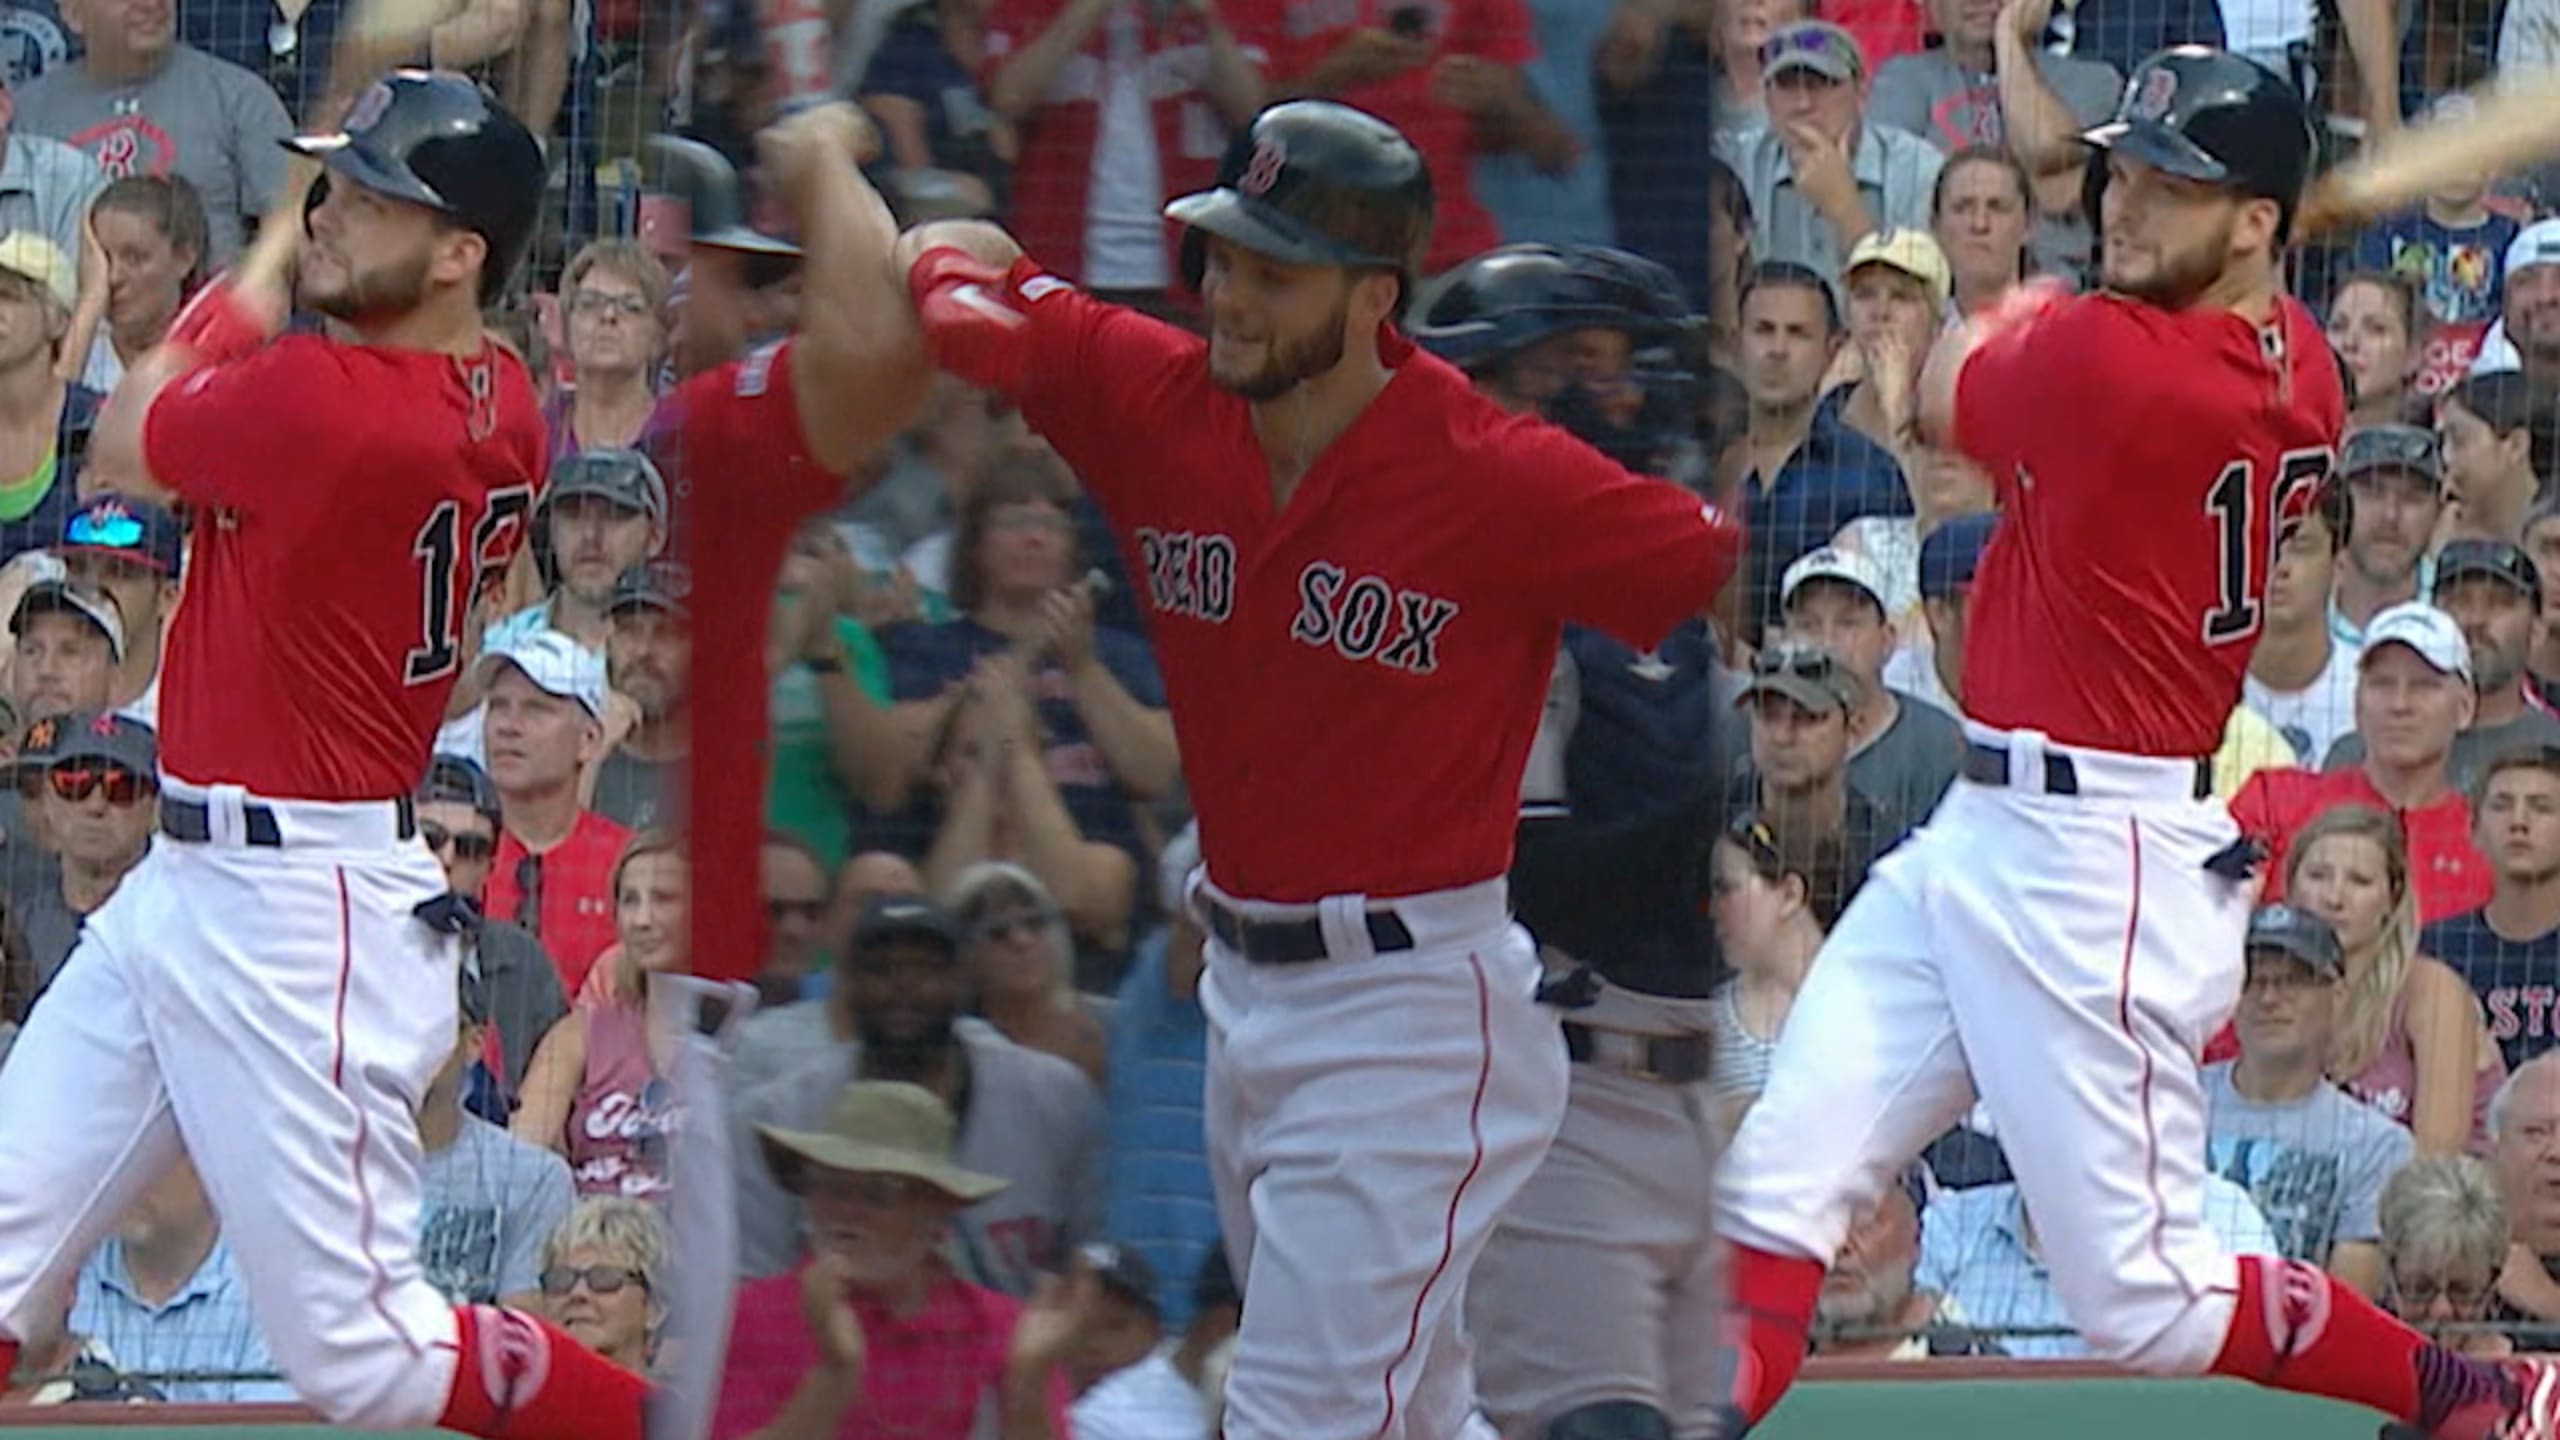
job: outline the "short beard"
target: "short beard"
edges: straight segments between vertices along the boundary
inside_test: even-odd
[[[1910,1274],[1906,1271],[1898,1273],[1868,1272],[1867,1285],[1853,1296],[1838,1296],[1826,1289],[1817,1301],[1817,1321],[1824,1330],[1841,1334],[1839,1338],[1853,1341],[1879,1338],[1874,1332],[1895,1320],[1913,1293]]]
[[[2164,309],[2181,309],[2192,303],[2208,289],[2224,272],[2237,217],[2226,216],[2208,243],[2182,253],[2164,256],[2158,272],[2138,284],[2121,283],[2111,274],[2104,276],[2107,287]]]
[[[861,1078],[868,1080],[902,1081],[931,1087],[939,1078],[940,1064],[958,1044],[953,1027],[959,1012],[954,1009],[913,1036],[889,1036],[858,1016],[855,1021],[862,1043]]]
[[[355,273],[351,267],[347,287],[335,294],[303,297],[308,307],[322,314],[357,327],[407,314],[425,303],[431,257],[423,254],[402,262],[387,264],[367,273]]]
[[[1212,376],[1222,387],[1254,404],[1277,399],[1305,381],[1336,367],[1346,353],[1349,289],[1346,285],[1327,322],[1313,334],[1283,347],[1275,347],[1272,358],[1256,373],[1231,381]]]

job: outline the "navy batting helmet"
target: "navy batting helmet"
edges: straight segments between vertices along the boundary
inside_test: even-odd
[[[468,78],[448,72],[399,70],[381,77],[357,96],[339,133],[288,138],[284,145],[321,161],[331,178],[339,177],[391,197],[430,208],[483,237],[487,245],[479,298],[484,305],[498,301],[530,247],[546,184],[547,164],[531,133],[490,94]]]
[[[1434,204],[1431,180],[1420,152],[1395,127],[1365,112],[1327,101],[1293,101],[1266,108],[1229,144],[1213,189],[1178,198],[1166,206],[1165,216],[1191,228],[1180,247],[1183,277],[1196,290],[1205,271],[1206,235],[1218,235],[1249,250],[1291,263],[1389,270],[1402,276],[1408,297],[1430,232]]]
[[[2107,154],[2115,151],[2180,177],[2220,185],[2242,195],[2273,200],[2280,206],[2278,240],[2285,239],[2316,158],[2317,142],[2310,114],[2297,87],[2261,65],[2228,51],[2184,44],[2154,54],[2133,71],[2114,117],[2081,137],[2092,147],[2083,197],[2093,232],[2104,227],[2099,206],[2107,175]]]
[[[1589,245],[1517,244],[1486,251],[1457,267],[1414,328],[1413,337],[1422,348],[1471,373],[1497,372],[1525,350],[1554,336],[1586,329],[1616,330],[1631,340],[1630,368],[1623,381],[1639,387],[1644,403],[1631,423],[1604,401],[1590,382],[1570,383],[1553,395],[1533,395],[1545,416],[1632,469],[1654,469],[1693,435],[1696,380],[1689,355],[1705,330],[1675,274],[1654,261],[1619,249]]]

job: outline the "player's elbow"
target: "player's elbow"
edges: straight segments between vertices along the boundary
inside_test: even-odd
[[[935,249],[952,248],[960,250],[995,272],[1007,272],[1024,253],[1018,243],[1000,227],[981,220],[947,220],[929,222],[909,229],[900,236],[893,253],[896,272],[902,276],[910,274],[919,258]]]

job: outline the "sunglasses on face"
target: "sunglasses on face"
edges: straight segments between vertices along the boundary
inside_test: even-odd
[[[1826,30],[1804,28],[1780,32],[1764,41],[1758,54],[1763,68],[1772,68],[1778,59],[1791,53],[1810,54],[1836,59],[1856,70],[1859,64],[1858,58],[1840,36]]]
[[[129,807],[155,791],[156,782],[133,770],[120,766],[102,766],[74,763],[54,767],[46,773],[50,788],[57,797],[68,802],[84,802],[102,790],[108,804],[119,807]]]
[[[84,513],[74,517],[65,532],[66,543],[77,546],[124,550],[141,548],[145,538],[144,526],[139,519],[127,513],[110,513],[103,515]]]
[[[474,831],[455,832],[433,823],[421,823],[419,828],[422,837],[433,852],[441,854],[449,848],[457,859],[468,861],[483,861],[492,857],[496,847],[495,837]]]
[[[617,1294],[628,1285],[637,1284],[647,1289],[645,1278],[636,1270],[621,1266],[593,1265],[581,1269],[558,1265],[543,1271],[539,1278],[540,1288],[545,1295],[556,1298],[565,1297],[582,1281],[591,1294],[601,1296]]]

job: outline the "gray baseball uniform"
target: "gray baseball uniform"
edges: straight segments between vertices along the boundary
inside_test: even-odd
[[[1069,1062],[1016,1045],[983,1021],[964,1019],[956,1027],[970,1070],[954,1157],[960,1167],[1006,1179],[1007,1189],[961,1212],[956,1260],[967,1279],[1016,1296],[1028,1295],[1040,1272],[1056,1269],[1067,1250],[1098,1233],[1103,1195],[1103,1135],[1099,1100],[1089,1080]],[[788,1270],[804,1251],[800,1205],[776,1183],[765,1162],[755,1126],[822,1130],[843,1087],[859,1077],[859,1045],[846,1044],[813,1053],[735,1100],[731,1131],[737,1184],[741,1269],[750,1278]]]

